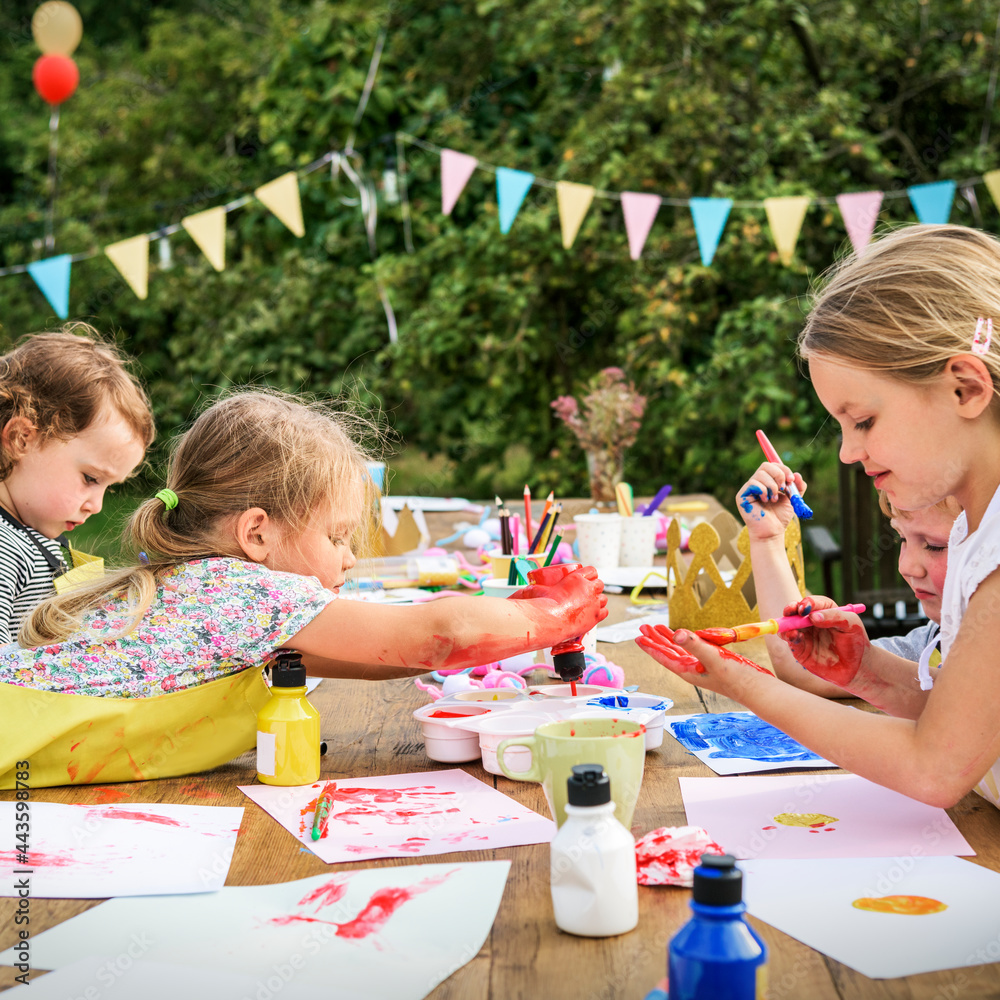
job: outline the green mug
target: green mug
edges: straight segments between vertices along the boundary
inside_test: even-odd
[[[508,739],[501,742],[497,749],[497,760],[500,768],[508,778],[541,782],[550,811],[559,827],[566,821],[567,783],[573,765],[588,763],[600,764],[608,774],[616,818],[629,830],[643,776],[645,753],[644,726],[631,720],[588,718],[550,722],[538,726],[533,736]],[[527,747],[532,751],[532,765],[527,771],[510,770],[503,760],[506,748]]]

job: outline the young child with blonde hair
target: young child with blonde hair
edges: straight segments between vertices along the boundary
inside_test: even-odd
[[[456,596],[406,608],[336,599],[355,560],[352,544],[373,515],[378,494],[346,417],[279,393],[244,391],[219,400],[202,413],[176,444],[163,489],[136,510],[126,531],[129,540],[148,560],[41,604],[21,629],[20,646],[0,647],[0,715],[24,722],[6,733],[0,753],[0,786],[10,787],[17,761],[31,760],[31,784],[57,784],[159,777],[206,769],[254,746],[257,712],[268,696],[261,669],[280,647],[299,650],[310,674],[327,677],[392,678],[478,664],[551,645],[586,632],[606,616],[606,598],[593,568],[578,568],[554,586],[529,586],[508,599]]]
[[[145,393],[128,370],[123,355],[86,324],[70,324],[61,331],[29,336],[0,358],[0,643],[12,641],[24,617],[41,601],[55,592],[54,579],[67,570],[65,535],[101,510],[106,489],[131,475],[154,436],[153,420]]]
[[[918,675],[925,687],[930,688],[930,669],[939,665],[938,642],[942,595],[947,566],[947,547],[950,530],[961,511],[953,497],[948,497],[933,506],[913,511],[895,509],[883,489],[878,491],[880,507],[900,538],[899,571],[913,591],[929,621],[900,636],[881,637],[872,641],[873,645],[918,664]],[[737,507],[748,529],[749,551],[761,619],[781,617],[784,608],[799,601],[798,585],[784,549],[784,535],[793,515],[792,503],[781,487],[793,482],[803,495],[808,484],[784,464],[763,462],[736,495]],[[777,635],[765,637],[774,673],[782,680],[825,697],[850,697],[852,693],[808,672],[795,659],[787,643]]]
[[[688,631],[644,627],[639,645],[679,676],[734,698],[811,749],[848,770],[935,806],[952,806],[973,789],[1000,807],[1000,656],[997,639],[1000,626],[1000,345],[993,333],[993,317],[1000,319],[1000,240],[983,232],[952,225],[921,225],[896,231],[839,264],[815,303],[798,342],[816,393],[842,430],[841,461],[860,462],[897,511],[919,511],[952,496],[962,509],[951,531],[941,613],[941,668],[930,690],[922,689],[913,662],[869,644],[858,617],[835,610],[828,598],[798,601],[783,610],[792,614],[811,606],[810,627],[787,635],[795,659],[811,673],[884,710],[885,715],[858,712],[755,670]]]

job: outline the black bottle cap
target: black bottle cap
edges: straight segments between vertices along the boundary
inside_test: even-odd
[[[282,650],[276,656],[272,664],[271,675],[273,687],[298,687],[306,685],[306,669],[302,663],[301,654],[293,650]]]
[[[720,906],[730,906],[738,904],[742,901],[742,871],[737,867],[735,858],[727,854],[706,854],[701,855],[699,866],[694,870],[693,885],[693,901],[702,904]]]
[[[595,806],[611,802],[610,781],[601,764],[582,764],[572,766],[571,775],[567,780],[568,804],[575,806]]]
[[[585,653],[581,651],[553,654],[553,667],[563,682],[577,681],[582,677],[586,666]]]

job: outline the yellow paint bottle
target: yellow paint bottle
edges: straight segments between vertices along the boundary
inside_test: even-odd
[[[271,697],[257,715],[257,777],[260,782],[273,785],[304,785],[317,781],[320,773],[320,715],[306,698],[306,672],[298,652],[287,650],[279,653],[272,666]]]

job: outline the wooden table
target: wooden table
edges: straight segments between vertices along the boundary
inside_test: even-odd
[[[547,844],[419,859],[388,859],[373,863],[380,866],[504,859],[513,861],[505,893],[490,936],[478,954],[429,995],[436,1000],[501,1000],[642,998],[665,974],[667,941],[688,918],[689,889],[639,887],[640,923],[634,932],[612,939],[580,939],[557,931],[550,901]],[[246,809],[227,884],[250,885],[285,881],[326,873],[330,868],[300,845],[262,810],[250,803],[235,786],[255,781],[254,754],[248,753],[219,769],[201,775],[124,785],[42,789],[32,792],[32,801],[99,803],[110,794],[123,793],[129,803],[160,802],[242,806]],[[323,716],[323,733],[331,746],[322,763],[323,778],[333,779],[432,770],[443,766],[426,758],[418,725],[410,713],[427,700],[409,679],[378,682],[325,680],[310,697]],[[752,921],[769,947],[769,999],[838,1000],[900,998],[927,1000],[1000,996],[1000,964],[889,980],[870,980],[762,923]],[[661,748],[647,753],[645,775],[632,827],[637,836],[657,827],[686,825],[677,777],[713,774],[667,735]],[[630,643],[601,645],[598,649],[625,669],[627,680],[647,692],[672,698],[675,713],[730,710],[734,704],[678,680]],[[974,862],[1000,872],[1000,812],[972,793],[948,812],[977,852]],[[465,764],[466,771],[543,815],[548,812],[540,786],[492,776],[478,764]],[[30,912],[32,936],[96,904],[91,901],[33,899]],[[14,900],[0,899],[0,949],[15,944]],[[433,538],[444,537],[461,515],[428,515]],[[611,597],[609,622],[627,618],[628,596]],[[13,985],[14,969],[0,969],[0,989]],[[750,654],[764,660],[763,644]],[[0,800],[11,800],[13,792],[0,792]],[[340,866],[336,869],[366,867],[367,863]]]

